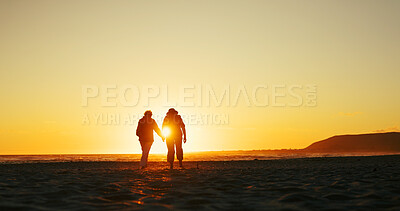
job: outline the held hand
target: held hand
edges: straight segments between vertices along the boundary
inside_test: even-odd
[[[186,137],[184,137],[183,141],[185,144],[187,140]]]

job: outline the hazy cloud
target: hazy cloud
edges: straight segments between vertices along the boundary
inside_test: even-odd
[[[378,133],[387,132],[400,132],[400,128],[397,126],[393,126],[395,127],[390,127],[385,129],[381,129],[373,131],[374,132],[380,132]]]

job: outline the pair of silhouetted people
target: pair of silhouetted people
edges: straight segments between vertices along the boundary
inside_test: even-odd
[[[182,167],[183,154],[182,143],[182,134],[183,136],[183,142],[186,143],[186,134],[185,125],[181,117],[175,109],[171,108],[168,111],[164,119],[162,127],[164,131],[168,131],[168,134],[163,135],[154,119],[152,119],[152,112],[147,110],[144,114],[144,117],[139,120],[137,129],[136,134],[139,138],[140,143],[142,148],[142,155],[140,163],[141,168],[145,168],[147,165],[148,155],[153,142],[154,142],[153,131],[154,131],[161,137],[164,142],[165,138],[168,150],[167,160],[170,164],[170,168],[172,169],[175,155],[175,148],[177,157],[180,167]]]

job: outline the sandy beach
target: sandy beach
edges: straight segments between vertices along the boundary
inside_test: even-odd
[[[185,162],[185,169],[168,170],[165,162],[150,162],[147,169],[139,171],[137,162],[68,162],[5,164],[0,164],[0,210],[128,210],[133,209],[156,210],[180,209],[184,210],[211,209],[234,210],[400,210],[400,155],[389,156],[313,158],[270,160],[236,161],[217,161]]]

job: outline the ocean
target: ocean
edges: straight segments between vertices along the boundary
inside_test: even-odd
[[[266,150],[254,150],[252,151],[221,151],[199,152],[195,152],[185,153],[184,158],[185,161],[229,161],[252,160],[264,160],[287,159],[314,157],[336,157],[359,156],[364,156],[387,155],[387,153],[320,153],[286,152],[281,152],[277,150],[270,151]],[[62,162],[135,162],[140,160],[141,154],[46,154],[44,155],[0,155],[0,163],[4,164],[25,163],[39,163]],[[150,154],[149,159],[150,162],[155,162],[166,161],[166,155],[160,154]]]

